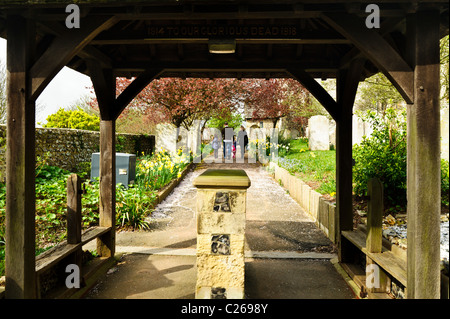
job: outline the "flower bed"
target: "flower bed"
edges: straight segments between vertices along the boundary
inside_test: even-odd
[[[183,177],[192,159],[190,154],[184,155],[179,152],[175,154],[170,154],[164,149],[152,156],[141,156],[136,167],[136,182],[126,188],[120,184],[116,184],[116,227],[124,229],[147,229],[149,225],[144,219],[153,211],[154,206],[160,202],[167,193],[168,189],[172,189]],[[36,184],[36,255],[63,241],[66,236],[66,184],[70,172],[38,161]],[[84,193],[82,197],[82,226],[84,230],[92,226],[98,225],[99,203],[99,180],[86,180],[83,184]],[[0,277],[4,272],[5,226],[5,184],[0,183]],[[87,172],[76,172],[82,176]]]

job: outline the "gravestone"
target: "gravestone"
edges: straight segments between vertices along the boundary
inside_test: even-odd
[[[309,149],[313,151],[320,150],[329,150],[329,121],[327,117],[321,115],[317,115],[311,117],[308,122],[308,126],[309,130],[308,129],[309,139]]]
[[[363,121],[359,116],[353,114],[352,119],[353,126],[352,135],[352,143],[355,144],[359,144],[363,141],[363,136],[370,137],[373,131],[373,129],[370,123],[368,122]]]
[[[155,143],[155,151],[157,152],[161,150],[161,148],[173,153],[176,152],[177,146],[177,134],[175,125],[163,123],[156,126]]]
[[[197,189],[197,274],[196,299],[244,299],[245,266],[244,252],[246,209],[246,190],[250,185],[250,181],[244,170],[236,170],[224,169],[220,170],[208,169],[194,180],[194,185]]]

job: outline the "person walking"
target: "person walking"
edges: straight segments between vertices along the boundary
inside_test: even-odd
[[[229,159],[231,158],[231,154],[234,131],[231,127],[229,127],[227,122],[225,122],[223,127],[222,130],[222,138],[223,142],[224,154],[225,159]]]
[[[214,151],[214,158],[217,159],[218,157],[218,151],[220,146],[219,139],[219,138],[217,134],[215,134],[212,141],[212,147]]]
[[[241,158],[244,158],[245,150],[248,144],[248,136],[244,126],[241,125],[240,130],[238,133],[238,135],[237,142],[240,147],[241,153]]]

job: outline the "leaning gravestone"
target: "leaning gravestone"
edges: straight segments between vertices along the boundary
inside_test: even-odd
[[[327,117],[321,115],[317,115],[311,117],[308,122],[309,134],[309,146],[310,150],[329,150],[329,121]]]

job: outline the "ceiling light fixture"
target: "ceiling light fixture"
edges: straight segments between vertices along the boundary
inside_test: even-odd
[[[208,44],[209,52],[213,54],[228,54],[235,53],[236,47],[236,41],[233,39],[209,39]]]

